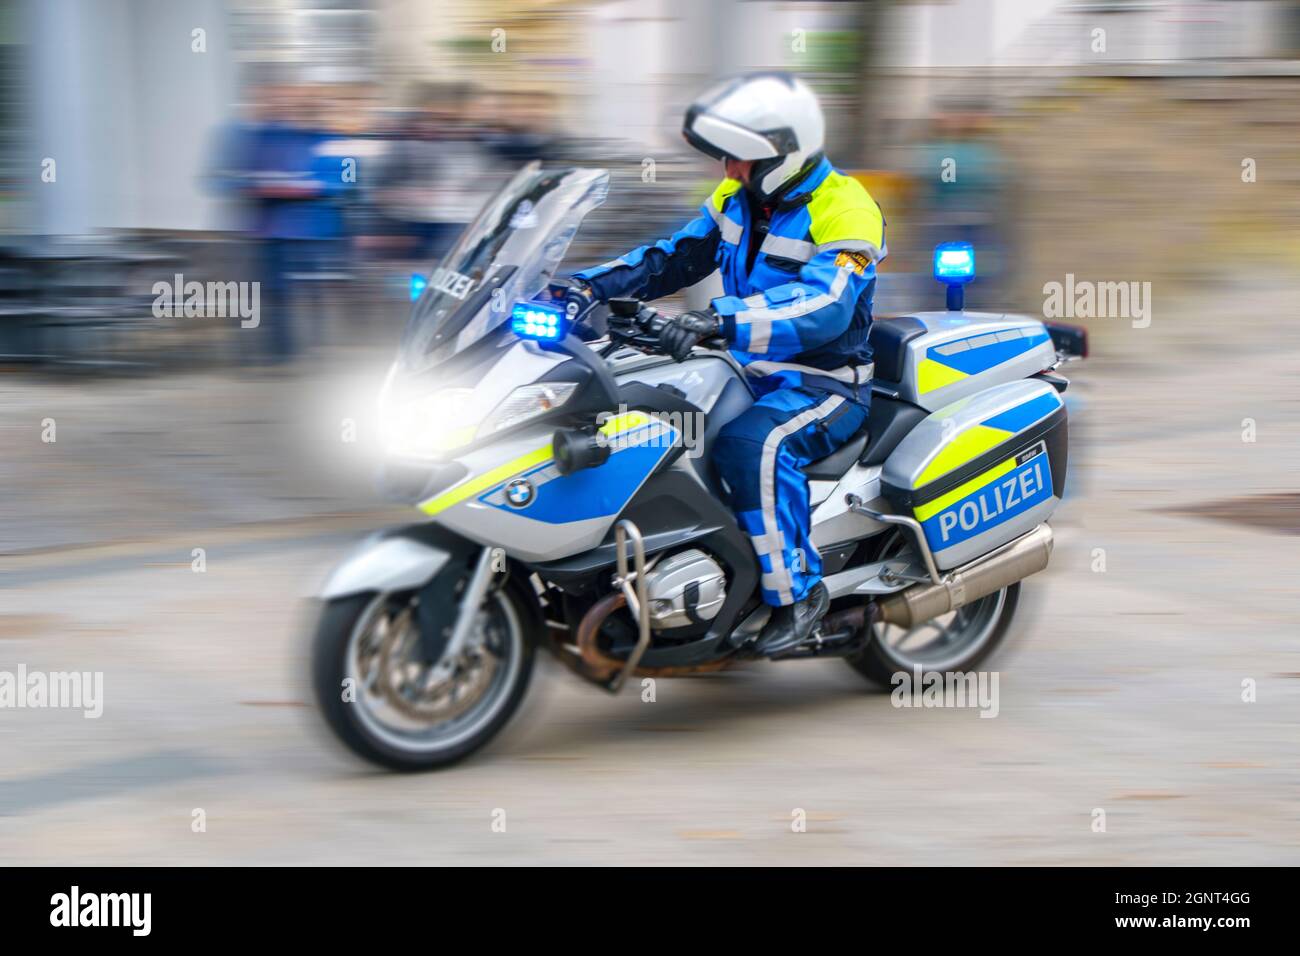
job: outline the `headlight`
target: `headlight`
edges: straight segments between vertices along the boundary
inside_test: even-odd
[[[387,397],[381,404],[381,434],[386,452],[397,457],[430,458],[469,443],[475,436],[478,424],[468,418],[473,390],[468,388],[448,388],[412,400],[397,401]]]
[[[572,382],[548,382],[528,385],[517,388],[498,405],[478,429],[479,435],[485,435],[505,429],[542,415],[565,404],[579,386]]]

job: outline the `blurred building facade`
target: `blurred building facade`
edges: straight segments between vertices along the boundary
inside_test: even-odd
[[[371,87],[379,105],[402,106],[416,83],[441,83],[513,96],[566,136],[607,140],[653,150],[677,150],[676,124],[682,105],[709,80],[738,71],[777,67],[797,70],[817,82],[834,119],[832,134],[852,139],[836,152],[854,154],[858,142],[899,117],[929,115],[945,92],[944,79],[984,72],[1004,73],[1235,69],[1266,59],[1285,64],[1300,50],[1300,7],[1289,0],[949,0],[941,2],[782,2],[778,0],[428,0],[11,0],[3,6],[6,91],[15,122],[6,124],[6,164],[14,173],[3,215],[6,230],[73,235],[106,228],[205,229],[219,226],[218,202],[200,184],[211,130],[237,114],[251,84],[272,77],[304,84]],[[890,90],[865,93],[864,75],[872,70]],[[40,179],[44,161],[54,160],[58,189]],[[1097,50],[1095,30],[1105,31],[1104,50]],[[1002,92],[1020,90],[1013,82],[999,82]]]
[[[798,72],[816,85],[828,115],[828,155],[861,177],[887,213],[890,252],[876,302],[882,311],[913,307],[931,293],[924,273],[934,241],[968,234],[982,246],[982,279],[972,298],[1027,308],[1034,289],[1064,261],[1104,262],[1105,250],[1124,248],[1127,263],[1145,255],[1129,233],[1082,253],[1056,227],[1068,205],[1080,234],[1118,221],[1088,218],[1128,186],[1127,169],[1177,167],[1186,150],[1157,143],[1138,159],[1132,129],[1196,139],[1197,157],[1211,144],[1237,183],[1235,136],[1249,135],[1271,171],[1289,168],[1283,145],[1300,76],[1300,0],[538,0],[0,0],[0,198],[0,229],[15,239],[96,235],[170,242],[166,249],[112,250],[103,274],[120,277],[120,255],[178,263],[221,280],[256,275],[269,239],[323,239],[305,260],[284,266],[283,283],[307,271],[313,288],[349,316],[368,309],[400,321],[405,290],[393,282],[437,254],[494,184],[528,158],[606,166],[615,186],[570,251],[576,261],[600,261],[671,231],[705,196],[718,170],[684,147],[678,132],[683,106],[711,81],[743,71],[778,68]],[[272,124],[289,103],[311,152],[361,160],[358,187],[319,198],[311,236],[271,237],[252,225],[266,178],[293,173],[283,156],[248,165],[214,189],[222,146],[244,127]],[[0,272],[18,277],[5,287],[6,308],[22,318],[22,334],[61,321],[68,352],[93,340],[82,326],[129,314],[136,328],[157,332],[133,302],[149,285],[123,279],[111,302],[51,294],[92,271],[76,260],[102,251],[14,241]],[[1179,168],[1179,186],[1145,222],[1168,225],[1172,236],[1213,235],[1207,224],[1241,224],[1243,203],[1258,204],[1238,243],[1274,250],[1293,221],[1290,186],[1277,177],[1248,196],[1228,195],[1204,168]],[[1203,182],[1223,206],[1187,203],[1185,182]],[[48,343],[0,348],[40,359],[53,350]],[[960,163],[960,182],[942,181],[938,166],[949,158]],[[1152,202],[1149,182],[1132,201]]]

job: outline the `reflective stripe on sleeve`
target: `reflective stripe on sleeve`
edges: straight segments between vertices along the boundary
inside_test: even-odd
[[[852,270],[842,266],[838,271],[827,292],[816,295],[779,307],[756,307],[735,313],[734,320],[737,324],[749,325],[750,330],[747,351],[761,353],[769,346],[774,321],[796,318],[816,311],[838,301],[846,289]],[[746,304],[752,300],[746,299]]]
[[[761,245],[759,250],[764,254],[803,263],[809,262],[819,250],[812,242],[768,234]]]

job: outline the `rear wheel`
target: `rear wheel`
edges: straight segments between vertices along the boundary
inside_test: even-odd
[[[883,689],[889,689],[894,675],[900,672],[969,672],[996,649],[1007,633],[1019,599],[1021,584],[1017,583],[909,630],[890,624],[873,624],[871,639],[857,656],[848,658],[848,663],[861,674]]]
[[[481,748],[503,728],[525,695],[533,667],[536,619],[532,607],[513,583],[488,595],[459,660],[432,663],[422,660],[414,594],[403,598],[373,594],[338,599],[325,605],[318,625],[313,652],[314,682],[318,703],[330,728],[355,753],[376,763],[398,770],[426,770],[448,765]]]
[[[870,625],[870,639],[862,651],[846,660],[860,674],[883,689],[889,689],[896,673],[970,671],[991,654],[1006,637],[1019,601],[1020,586],[1018,582],[909,629],[892,624],[876,623]],[[905,551],[906,544],[901,537],[895,536],[882,547],[876,561]]]

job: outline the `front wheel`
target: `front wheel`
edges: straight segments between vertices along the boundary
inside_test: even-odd
[[[317,700],[328,725],[354,753],[388,768],[411,771],[433,769],[453,763],[485,745],[505,726],[526,693],[534,662],[535,613],[513,581],[487,597],[459,660],[432,664],[422,659],[415,595],[362,594],[337,599],[325,604],[317,627],[313,649],[313,679]]]

